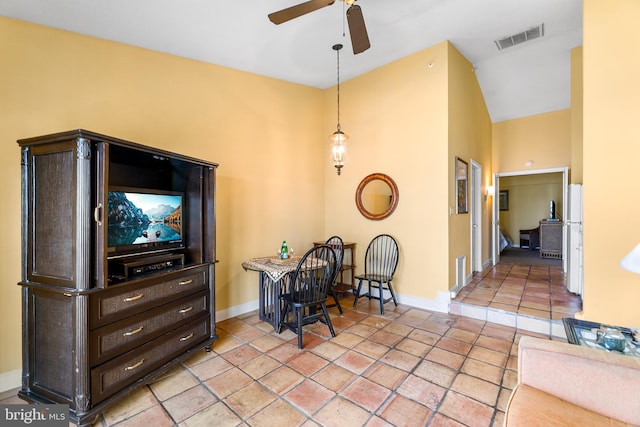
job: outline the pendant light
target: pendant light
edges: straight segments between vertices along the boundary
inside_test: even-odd
[[[341,130],[340,119],[340,77],[339,70],[340,72],[339,52],[343,45],[341,44],[337,44],[332,47],[337,53],[337,130],[329,137],[332,142],[331,151],[331,158],[337,170],[337,174],[340,175],[346,159],[346,140],[350,137]]]

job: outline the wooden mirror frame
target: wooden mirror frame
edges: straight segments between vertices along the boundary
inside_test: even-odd
[[[397,206],[399,197],[398,187],[392,178],[387,175],[380,173],[374,173],[365,177],[358,186],[356,191],[355,198],[357,207],[361,214],[367,218],[373,220],[381,220],[386,218],[391,215]],[[383,212],[378,214],[370,212],[365,208],[362,199],[362,194],[366,185],[375,180],[380,180],[387,184],[391,191],[391,199],[389,207]]]

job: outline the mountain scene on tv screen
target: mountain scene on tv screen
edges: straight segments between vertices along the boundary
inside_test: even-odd
[[[181,212],[180,197],[171,195],[118,192],[108,192],[108,246],[112,247],[157,242],[175,241],[181,239]]]

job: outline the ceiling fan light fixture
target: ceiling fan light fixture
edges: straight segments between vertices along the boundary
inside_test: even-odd
[[[357,0],[342,0],[343,4],[343,11],[346,7],[346,17],[352,44],[354,54],[358,54],[363,52],[370,48],[370,43],[367,32],[363,14],[361,8],[355,4]],[[302,3],[268,14],[268,17],[271,22],[278,25],[304,15],[334,4],[336,0],[307,0]]]

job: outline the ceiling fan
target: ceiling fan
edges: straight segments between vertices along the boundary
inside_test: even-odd
[[[346,15],[354,54],[360,53],[370,48],[370,44],[361,8],[353,3],[357,0],[343,0],[349,7],[346,12]],[[312,0],[272,13],[268,15],[270,21],[278,25],[303,15],[333,4],[336,0]]]

